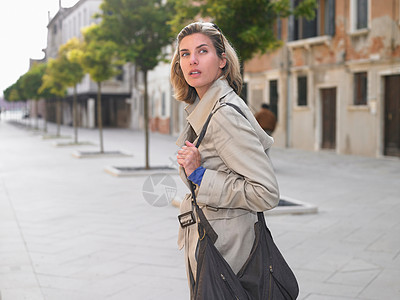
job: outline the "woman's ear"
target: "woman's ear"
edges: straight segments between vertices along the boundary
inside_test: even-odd
[[[222,58],[220,58],[220,66],[219,64],[220,69],[223,69],[226,65],[227,60],[226,59],[226,54],[224,53],[222,53]]]

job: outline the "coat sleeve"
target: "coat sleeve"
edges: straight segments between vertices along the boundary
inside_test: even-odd
[[[262,145],[258,136],[249,121],[244,118],[231,108],[221,109],[213,116],[206,134],[212,141],[218,155],[226,166],[228,171],[215,170],[206,168],[197,196],[198,202],[217,208],[241,208],[253,211],[264,211],[274,208],[279,203],[279,191],[277,182],[271,162]]]

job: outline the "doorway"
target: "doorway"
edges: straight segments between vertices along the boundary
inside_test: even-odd
[[[275,115],[278,121],[278,81],[276,80],[272,80],[270,81],[269,82],[269,93],[270,109]]]
[[[336,149],[336,88],[325,88],[321,90],[322,117],[322,134],[321,149]]]
[[[384,113],[384,155],[400,157],[400,75],[392,75],[390,76],[385,76],[384,83],[384,100],[385,104]]]

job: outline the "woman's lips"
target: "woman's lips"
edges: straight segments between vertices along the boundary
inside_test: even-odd
[[[199,76],[201,73],[201,71],[196,69],[195,70],[191,70],[189,73],[190,76],[195,77]]]

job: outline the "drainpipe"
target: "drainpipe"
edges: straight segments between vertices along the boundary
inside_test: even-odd
[[[292,14],[288,19],[288,36],[287,34],[288,39],[286,42],[286,66],[287,70],[286,89],[286,139],[285,144],[286,148],[291,147],[291,117],[292,113],[291,94],[291,66],[290,51],[287,42],[291,41],[295,38],[293,37],[294,29],[294,17]],[[291,10],[293,11],[294,6],[292,1],[290,1]]]
[[[292,107],[291,100],[291,70],[290,72],[291,64],[289,47],[287,45],[286,47],[286,66],[287,70],[286,89],[286,145],[285,143],[286,148],[290,148],[291,146],[291,117],[292,113],[291,111]]]

